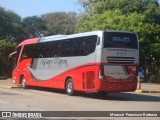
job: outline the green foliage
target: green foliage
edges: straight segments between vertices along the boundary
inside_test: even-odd
[[[77,19],[77,13],[73,12],[67,12],[69,13],[63,12],[57,12],[44,14],[40,17],[35,16],[27,17],[23,19],[21,19],[21,17],[15,13],[11,11],[5,10],[4,8],[0,7],[0,39],[5,39],[9,41],[13,41],[17,43],[18,43],[24,40],[25,39],[36,37],[39,37],[41,33],[42,34],[46,36],[48,35],[61,34],[72,34],[76,31],[75,30]]]
[[[7,70],[7,66],[8,58],[9,54],[15,50],[16,45],[14,43],[8,42],[5,40],[0,40],[0,75],[4,74],[2,75],[6,74]]]
[[[104,0],[79,0],[79,3],[84,7],[84,11],[82,15],[80,16],[79,17],[78,26],[76,30],[76,32],[81,32],[97,30],[103,30],[110,29],[119,30],[132,31],[136,33],[138,35],[140,44],[140,66],[142,66],[146,71],[146,78],[150,79],[150,80],[154,78],[153,82],[154,81],[160,82],[160,7],[157,1],[158,0]]]
[[[52,13],[49,13],[42,15],[42,19],[46,22],[47,26],[48,30],[47,28],[48,35],[61,34],[70,34],[74,33],[75,29],[76,19],[76,15],[78,15],[74,12],[68,12],[70,13],[62,12],[56,12]]]
[[[96,14],[92,16],[89,17],[87,21],[86,19],[77,29],[78,32],[86,31],[97,30],[113,29],[122,30],[132,30],[132,31],[134,30],[139,31],[135,28],[140,27],[141,27],[143,23],[142,23],[144,18],[145,17],[135,13],[131,14],[128,16],[124,14],[119,10],[114,10],[116,11],[107,11],[102,14]],[[138,20],[138,24],[137,22]]]
[[[15,13],[11,11],[8,11],[1,7],[0,8],[0,39],[6,39],[10,40],[8,39],[12,40],[15,39],[18,34],[19,36],[19,30],[21,27],[21,17]]]
[[[151,6],[158,6],[158,1],[156,0],[78,0],[78,1],[82,6],[83,7],[84,7],[85,12],[89,13],[90,14],[100,14],[108,10],[114,10],[118,9],[122,11],[123,14],[127,14],[135,12],[140,13],[144,13],[144,11],[145,11]]]
[[[41,17],[33,16],[31,17],[27,17],[22,20],[22,24],[24,32],[26,36],[24,37],[28,38],[39,37],[40,34],[45,34],[46,28],[47,30],[46,24],[42,19]]]
[[[4,62],[6,62],[8,58],[9,54],[15,50],[16,44],[11,42],[7,42],[6,40],[0,40],[0,60]]]

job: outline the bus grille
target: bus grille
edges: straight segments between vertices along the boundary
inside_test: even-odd
[[[110,63],[123,64],[133,64],[135,60],[135,58],[133,57],[117,57],[111,56],[113,57],[110,56],[106,58],[107,62]]]

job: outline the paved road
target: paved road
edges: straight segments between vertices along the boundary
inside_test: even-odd
[[[160,94],[158,93],[154,94],[146,93],[141,94],[133,93],[111,93],[105,96],[96,96],[92,94],[79,93],[78,92],[76,96],[70,96],[66,95],[63,91],[59,90],[51,89],[36,88],[24,89],[19,88],[15,89],[6,89],[0,88],[0,110],[3,111],[31,110],[35,110],[60,111],[160,111]]]
[[[158,93],[154,94],[146,93],[145,94],[139,93],[141,94],[133,93],[111,93],[105,96],[96,96],[92,94],[79,93],[78,92],[76,96],[70,96],[66,95],[63,91],[59,90],[51,89],[46,89],[42,88],[32,87],[33,88],[25,89],[18,88],[16,89],[8,89],[0,88],[0,111],[160,111],[160,94]],[[160,119],[156,117],[148,118],[144,117],[144,118],[140,117],[124,118],[119,117],[117,118],[110,117],[112,118],[107,118],[107,120],[118,120],[116,119],[123,120],[121,119],[130,120],[158,120]],[[97,118],[97,120],[100,119],[100,118]],[[18,118],[19,120],[22,118]]]

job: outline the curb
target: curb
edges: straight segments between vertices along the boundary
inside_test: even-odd
[[[148,90],[150,91],[144,90],[143,89],[142,93],[160,93],[160,91]]]
[[[160,93],[160,91],[152,90],[144,90],[138,89],[134,91],[137,93]]]
[[[136,93],[142,93],[142,90],[140,89],[135,90]]]
[[[21,86],[10,86],[4,85],[0,85],[0,88],[4,88],[8,89],[15,88],[21,88]]]

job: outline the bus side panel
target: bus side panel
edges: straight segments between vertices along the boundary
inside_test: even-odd
[[[76,71],[66,72],[63,73],[59,75],[55,76],[54,75],[51,79],[45,80],[39,80],[33,77],[30,72],[28,68],[25,75],[26,77],[26,84],[32,86],[38,86],[42,87],[57,88],[64,89],[65,87],[65,83],[67,78],[69,77],[73,79],[74,80],[76,80]]]
[[[28,64],[29,65],[31,63],[32,59],[25,59],[21,61],[20,60],[17,66],[13,71],[12,73],[13,79],[14,82],[12,83],[19,84],[20,84],[21,80],[20,82],[21,78],[21,76],[24,76],[26,72],[26,68]],[[28,81],[27,80],[27,82],[28,82]]]
[[[21,73],[20,75],[20,69],[16,68],[15,68],[12,73],[12,79],[14,84],[20,84],[20,77]]]
[[[77,80],[75,80],[76,82],[75,86],[76,88],[75,87],[76,90],[85,91],[94,91],[96,88],[96,81],[98,76],[97,71],[97,67],[99,66],[95,65],[92,65],[94,66],[88,66],[80,68],[76,70],[77,74]]]
[[[99,66],[97,65],[92,65],[90,66],[86,66],[82,67],[67,71],[52,78],[48,80],[44,80],[42,81],[34,79],[32,75],[31,75],[29,70],[26,70],[25,74],[26,80],[27,85],[36,86],[46,87],[55,88],[65,89],[65,85],[67,78],[72,78],[74,83],[74,89],[80,91],[95,91],[97,86],[95,85],[97,84],[98,72]]]

